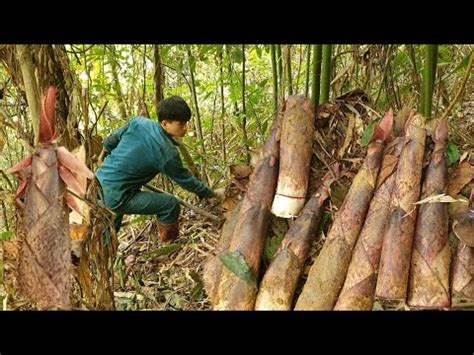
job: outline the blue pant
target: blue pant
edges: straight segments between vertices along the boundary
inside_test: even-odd
[[[180,204],[175,196],[163,193],[149,192],[144,192],[140,191],[127,199],[120,207],[112,210],[117,214],[114,221],[115,230],[118,232],[120,228],[124,214],[156,215],[159,221],[165,224],[170,224],[175,222],[178,220],[180,212]]]

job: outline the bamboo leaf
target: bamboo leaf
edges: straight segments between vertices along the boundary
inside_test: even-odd
[[[464,70],[467,66],[470,60],[471,54],[473,53],[469,53],[469,54],[465,56],[465,57],[460,63],[454,70],[453,73],[457,72],[461,70]]]
[[[448,195],[444,194],[440,194],[436,195],[433,195],[426,198],[415,203],[415,205],[418,205],[428,203],[443,203],[462,202],[468,202],[461,199],[455,199]]]
[[[275,255],[275,254],[279,247],[284,236],[284,234],[280,235],[276,235],[272,237],[268,238],[267,238],[265,247],[264,252],[264,256],[267,261],[271,261]]]
[[[204,295],[203,287],[203,283],[201,278],[198,273],[192,270],[190,272],[190,276],[196,284],[195,285],[192,290],[190,294],[191,300],[196,301],[198,301],[202,299]]]
[[[173,253],[182,249],[182,244],[171,244],[169,245],[168,245],[158,249],[144,254],[144,258],[147,260],[152,260],[165,257]]]
[[[232,52],[231,53],[232,61],[236,63],[242,63],[243,59],[243,53],[241,49],[239,48],[233,48]]]
[[[325,212],[322,217],[320,223],[318,230],[318,235],[320,235],[325,229],[326,231],[326,226],[327,226],[331,219],[331,213],[329,212]]]
[[[13,232],[11,231],[4,231],[0,233],[0,240],[3,241],[7,241],[13,236]]]
[[[248,283],[256,286],[256,276],[253,271],[249,266],[242,255],[238,252],[228,252],[220,255],[220,259],[225,266],[237,276]]]
[[[374,132],[374,130],[375,122],[372,122],[367,128],[364,132],[362,136],[360,141],[361,147],[365,147],[366,146],[371,142]]]
[[[459,150],[457,146],[452,140],[448,140],[447,151],[447,163],[449,167],[451,165],[460,159],[460,154]]]
[[[464,161],[454,169],[454,173],[450,176],[447,191],[447,193],[453,197],[455,197],[464,187],[467,184],[473,179],[474,175],[474,167],[470,165],[468,161]]]

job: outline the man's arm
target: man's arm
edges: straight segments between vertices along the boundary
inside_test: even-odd
[[[183,166],[179,155],[177,155],[172,158],[165,164],[163,168],[163,172],[182,187],[187,190],[192,192],[196,194],[202,198],[209,198],[214,196],[213,190],[208,187],[195,177],[191,173],[190,171]]]
[[[112,151],[119,143],[123,134],[125,133],[129,126],[131,121],[129,121],[126,125],[116,130],[104,140],[103,145],[104,154],[103,155],[104,157],[112,152]]]

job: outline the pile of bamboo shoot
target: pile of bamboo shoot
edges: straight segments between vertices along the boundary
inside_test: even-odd
[[[453,224],[449,222],[448,203],[454,201],[448,194],[448,178],[446,156],[448,129],[446,120],[436,120],[431,134],[427,133],[426,119],[415,111],[400,113],[394,123],[392,110],[375,126],[373,137],[363,164],[354,178],[344,201],[337,212],[324,244],[311,267],[301,293],[297,296],[297,286],[308,263],[310,247],[318,237],[318,228],[325,203],[331,195],[330,185],[339,174],[337,163],[332,165],[315,193],[307,198],[308,179],[313,129],[313,111],[309,101],[300,96],[290,96],[279,115],[262,157],[253,174],[247,195],[225,225],[217,253],[205,267],[204,282],[215,310],[373,310],[376,300],[386,309],[447,309],[454,305],[454,297],[474,304],[474,266],[473,193],[463,212],[458,214]],[[270,207],[272,213],[280,217],[294,218],[272,261],[263,274],[259,275],[264,243],[269,223]],[[456,251],[452,252],[449,235],[459,238]]]

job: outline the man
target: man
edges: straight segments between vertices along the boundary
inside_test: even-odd
[[[166,244],[173,242],[178,237],[179,231],[178,219],[180,211],[180,204],[174,196],[162,193],[140,191],[141,187],[147,183],[161,172],[187,190],[192,192],[203,198],[217,197],[222,198],[222,192],[215,192],[205,185],[190,173],[182,164],[177,147],[178,143],[172,137],[183,137],[187,130],[187,124],[191,117],[191,109],[181,97],[173,96],[160,102],[158,106],[158,122],[139,116],[128,122],[125,126],[114,131],[104,142],[102,156],[106,156],[105,160],[96,173],[104,192],[105,206],[117,214],[115,220],[115,230],[119,231],[124,214],[156,215],[158,219],[158,225],[160,240]]]

